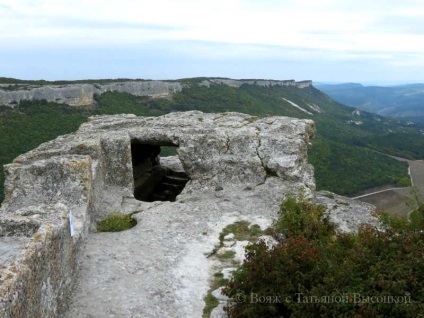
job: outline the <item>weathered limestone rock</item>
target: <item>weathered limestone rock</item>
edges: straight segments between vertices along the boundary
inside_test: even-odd
[[[77,252],[81,241],[70,236],[69,222],[67,218],[69,209],[64,205],[59,203],[54,205],[42,205],[34,207],[27,207],[17,211],[14,217],[5,218],[1,215],[0,242],[0,250],[6,250],[9,254],[0,256],[0,316],[5,318],[24,317],[58,317],[66,310],[68,301],[70,297],[74,279],[76,275],[77,259]],[[10,227],[5,222],[18,222],[19,219],[23,223],[20,231],[9,231]],[[28,227],[23,219],[27,218],[28,222],[32,221],[39,228]]]
[[[183,85],[177,82],[153,81],[128,81],[124,82],[116,82],[105,84],[79,84],[57,85],[27,85],[23,84],[17,86],[13,85],[0,87],[0,105],[12,105],[22,100],[39,100],[43,99],[54,102],[67,104],[73,106],[81,106],[94,104],[94,94],[101,94],[110,91],[115,91],[128,93],[137,96],[149,96],[154,98],[163,97],[167,97],[182,90]]]
[[[346,232],[356,232],[359,228],[361,224],[371,224],[378,225],[377,218],[372,214],[375,210],[375,206],[361,201],[348,198],[326,191],[321,191],[316,193],[316,203],[325,206],[332,222],[338,225],[339,230]]]
[[[212,312],[211,313],[210,318],[228,318],[228,315],[225,313],[224,308],[225,304],[221,303],[215,308],[214,308]]]
[[[133,193],[133,175],[131,159],[131,140],[146,144],[178,146],[178,155],[182,165],[195,188],[228,184],[256,185],[264,182],[267,177],[276,176],[303,186],[310,191],[314,190],[313,169],[307,162],[307,144],[314,133],[314,123],[309,120],[302,120],[283,117],[272,117],[261,119],[239,113],[207,114],[194,111],[183,113],[174,113],[159,117],[137,117],[133,115],[101,116],[93,117],[74,134],[60,137],[16,158],[13,164],[6,167],[6,192],[5,209],[16,204],[21,207],[33,199],[37,202],[52,202],[62,197],[75,195],[71,181],[63,181],[71,172],[60,168],[65,157],[70,156],[81,156],[72,160],[85,160],[84,166],[86,175],[81,176],[92,190],[87,189],[86,198],[91,193],[93,204],[96,208],[93,215],[95,220],[121,208],[122,197],[131,197]],[[40,189],[31,194],[31,187],[46,187],[46,182],[50,182],[52,188]],[[37,172],[44,173],[49,172],[45,182],[38,179]],[[54,170],[61,171],[56,173],[60,185],[55,184]],[[14,179],[25,180],[25,184],[17,183]],[[69,197],[69,201],[75,203],[77,199]],[[64,174],[64,178],[60,178],[60,174]],[[75,168],[82,164],[76,164]]]
[[[239,87],[245,84],[263,86],[267,87],[272,86],[293,86],[301,88],[311,87],[312,83],[310,80],[297,82],[293,80],[285,80],[281,81],[275,80],[236,80],[232,79],[212,78],[202,82],[202,85],[208,86],[212,83],[217,84],[223,84],[227,85],[231,87]]]
[[[177,172],[184,172],[184,168],[178,156],[169,156],[167,157],[161,157],[160,160],[160,165],[167,168]]]
[[[227,301],[229,298],[225,295],[222,294],[222,291],[223,287],[219,287],[219,288],[213,291],[212,292],[212,296],[213,296],[220,301]]]
[[[220,231],[227,225],[244,219],[258,225],[269,226],[277,214],[282,200],[290,193],[295,194],[302,190],[309,197],[314,197],[315,187],[312,168],[307,162],[307,146],[314,133],[313,121],[281,117],[258,118],[238,113],[208,114],[196,111],[181,113],[173,113],[159,117],[137,117],[133,115],[93,116],[76,133],[62,136],[16,158],[12,164],[6,166],[5,199],[0,211],[0,317],[8,318],[33,317],[105,317],[113,315],[117,317],[200,317],[203,307],[203,298],[209,288],[210,266],[207,256],[214,250]],[[176,146],[178,158],[150,158],[154,164],[163,163],[163,169],[169,169],[177,173],[185,172],[190,180],[175,202],[144,202],[135,200],[134,162],[137,151],[131,151],[133,144],[141,145],[139,151],[160,146]],[[127,212],[143,211],[135,215],[139,225],[126,232],[89,234],[96,222],[112,212]],[[235,250],[239,259],[243,258],[245,242],[228,248]],[[140,168],[142,174],[150,169],[142,164]],[[367,209],[360,218],[368,220]],[[75,282],[78,272],[81,278],[75,288]],[[65,313],[69,303],[72,307]],[[333,214],[342,218],[343,214]]]

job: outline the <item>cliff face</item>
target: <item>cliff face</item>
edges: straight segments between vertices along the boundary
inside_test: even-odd
[[[301,81],[297,82],[293,80],[285,80],[281,81],[275,80],[245,80],[223,79],[209,79],[202,82],[203,85],[207,86],[211,84],[211,83],[216,84],[223,84],[227,85],[231,87],[239,87],[245,84],[252,85],[257,85],[262,87],[277,86],[291,86],[300,88],[304,88],[312,86],[312,81],[309,80],[305,81]]]
[[[23,89],[19,89],[19,86],[14,86],[13,90],[6,86],[0,87],[0,104],[11,105],[22,100],[34,100],[45,99],[49,101],[68,104],[72,106],[81,106],[93,104],[94,100],[93,98],[94,94],[101,94],[105,92],[111,91],[126,92],[138,96],[166,97],[182,90],[182,84],[175,82],[149,81],[135,82],[119,82],[107,84],[80,84],[58,85],[45,85],[41,86],[23,85]]]
[[[12,164],[6,166],[5,199],[0,211],[0,316],[5,318],[34,317],[63,317],[72,295],[76,295],[68,317],[85,316],[106,316],[119,306],[121,316],[128,317],[143,313],[151,317],[168,316],[191,317],[201,316],[204,294],[207,289],[209,264],[205,255],[210,253],[221,229],[236,220],[257,218],[270,225],[282,201],[290,193],[295,194],[302,190],[308,197],[315,197],[314,169],[307,162],[307,146],[315,131],[314,121],[282,117],[258,118],[238,113],[207,114],[196,111],[153,117],[139,117],[132,115],[94,116],[74,134],[62,136],[16,158]],[[146,172],[141,176],[150,182],[142,182],[141,187],[148,187],[155,171],[161,170],[183,170],[189,181],[175,202],[145,202],[135,200],[134,193],[139,184],[135,177],[141,170]],[[141,211],[136,227],[117,236],[97,236],[89,241],[89,249],[94,249],[85,266],[77,294],[73,292],[81,258],[82,243],[87,241],[95,223],[110,213],[117,212]],[[171,160],[159,160],[156,149],[160,146],[178,146],[177,164]],[[118,272],[129,274],[121,268],[128,268],[132,278],[115,278]],[[343,224],[345,230],[354,230],[358,223],[349,221]],[[370,220],[369,207],[365,207],[361,219]],[[124,267],[109,255],[119,255]],[[335,203],[325,201],[333,214]],[[167,298],[151,297],[152,291]],[[356,206],[352,201],[349,208],[353,212]],[[335,219],[343,218],[344,213],[335,215]]]
[[[137,96],[149,96],[155,98],[164,97],[168,97],[177,92],[181,91],[185,84],[178,82],[156,81],[129,81],[125,82],[117,82],[105,84],[80,84],[58,85],[44,85],[40,86],[32,85],[0,85],[0,105],[7,105],[12,106],[22,100],[37,100],[44,99],[48,101],[67,104],[73,106],[82,106],[94,104],[93,94],[100,94],[111,91],[125,92]],[[295,86],[301,88],[308,87],[312,85],[311,81],[296,82],[292,80],[286,81],[245,80],[219,79],[210,79],[202,82],[201,85],[223,84],[235,87],[239,87],[244,84],[264,86]]]

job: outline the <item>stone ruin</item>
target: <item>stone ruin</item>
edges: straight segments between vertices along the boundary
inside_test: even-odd
[[[134,115],[94,116],[75,133],[59,137],[15,159],[12,164],[5,166],[5,199],[0,210],[0,317],[8,318],[29,317],[64,317],[75,293],[85,243],[95,231],[95,224],[112,212],[144,211],[141,226],[150,227],[141,234],[131,228],[122,244],[130,244],[142,237],[135,247],[139,255],[133,272],[151,273],[135,286],[146,290],[134,290],[134,299],[124,299],[128,304],[125,310],[137,310],[146,314],[140,316],[130,312],[122,313],[122,317],[195,317],[201,315],[201,305],[207,283],[206,270],[190,267],[194,258],[202,259],[199,264],[206,264],[202,253],[213,247],[205,238],[210,233],[215,236],[231,217],[266,217],[271,220],[278,210],[280,202],[287,194],[302,191],[308,196],[328,205],[329,209],[335,204],[325,196],[316,194],[312,166],[307,163],[307,147],[315,132],[314,121],[282,117],[258,118],[238,113],[208,114],[196,111],[167,114],[159,117],[138,117]],[[344,211],[332,211],[333,218],[346,230],[353,230],[363,221],[371,221],[370,206],[352,201],[350,208],[343,204]],[[90,310],[97,310],[97,317],[102,317],[109,312],[93,300],[82,299],[89,304],[78,304],[78,312],[71,308],[69,317],[94,317]],[[88,280],[94,279],[102,264],[108,263],[103,259],[94,264],[94,275],[86,268],[81,279],[85,282],[79,291],[98,290],[98,281],[91,288]],[[160,157],[161,147],[176,147],[178,156]],[[153,289],[166,298],[168,302],[150,297]],[[202,246],[207,250],[196,254],[197,248],[186,249],[189,241],[192,246]],[[115,242],[116,237],[104,236],[99,240]],[[122,288],[131,296],[131,283]],[[165,254],[169,255],[166,260],[157,260]],[[110,287],[118,289],[119,281]],[[157,273],[150,267],[156,263]],[[187,288],[182,295],[176,291]],[[193,277],[187,277],[187,267]],[[153,236],[156,229],[161,237]],[[102,243],[92,241],[94,247]],[[164,253],[155,255],[163,247]],[[133,303],[135,298],[143,303]],[[199,288],[198,281],[205,281]],[[336,200],[344,200],[336,195]]]

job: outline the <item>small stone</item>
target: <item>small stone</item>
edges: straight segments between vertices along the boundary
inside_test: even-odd
[[[215,189],[215,191],[222,191],[223,189],[223,187],[221,186],[216,186]]]
[[[219,191],[215,193],[215,197],[219,198],[223,198],[225,193],[221,191]]]
[[[233,248],[229,247],[225,247],[218,249],[216,253],[218,255],[223,255],[227,252],[235,252],[235,250]]]
[[[219,287],[219,288],[215,290],[212,292],[212,296],[213,296],[220,301],[227,301],[229,298],[227,296],[222,294],[222,291],[223,287]]]
[[[278,241],[271,236],[267,235],[263,235],[259,237],[258,240],[259,242],[260,240],[264,241],[267,247],[270,248],[276,245],[278,245]]]
[[[230,233],[225,236],[224,237],[224,241],[227,241],[234,240],[235,236],[234,233]]]
[[[231,247],[235,245],[236,243],[236,241],[232,240],[233,241],[228,240],[223,242],[224,247]]]
[[[231,274],[237,269],[234,267],[230,267],[232,268],[225,268],[220,272],[223,274],[223,278],[226,279],[231,279],[233,275]]]
[[[218,306],[213,309],[210,315],[210,318],[228,318],[228,315],[225,313],[224,308],[226,304],[220,303]]]
[[[277,235],[276,233],[277,240],[283,241],[287,240],[286,236],[282,233],[278,233]]]

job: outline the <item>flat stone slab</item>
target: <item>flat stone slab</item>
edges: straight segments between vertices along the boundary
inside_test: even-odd
[[[127,231],[115,233],[94,233],[89,236],[81,264],[81,274],[67,318],[108,317],[201,317],[204,305],[203,299],[209,288],[209,279],[213,276],[212,269],[213,261],[208,258],[217,243],[220,231],[227,225],[242,220],[249,220],[253,222],[271,222],[275,217],[285,193],[296,191],[292,183],[285,183],[276,178],[269,178],[266,183],[250,190],[236,189],[227,189],[217,192],[213,189],[199,194],[180,196],[177,202],[153,203],[151,207],[136,215],[138,225]]]

